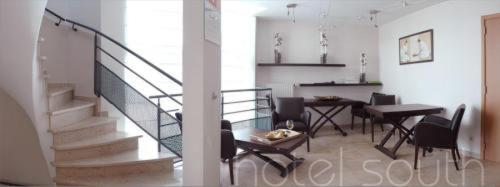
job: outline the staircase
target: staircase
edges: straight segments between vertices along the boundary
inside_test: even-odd
[[[54,152],[55,158],[52,164],[56,170],[56,176],[53,180],[59,185],[90,185],[94,186],[111,185],[145,186],[143,185],[162,186],[177,183],[173,171],[173,161],[175,155],[167,153],[162,153],[155,149],[147,149],[139,144],[140,135],[117,130],[117,119],[108,117],[106,112],[100,110],[99,99],[75,96],[74,86],[70,84],[48,84],[48,90],[49,111],[50,127],[49,132],[53,134],[53,144],[51,148]]]

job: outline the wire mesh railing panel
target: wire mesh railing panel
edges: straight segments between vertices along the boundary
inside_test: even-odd
[[[262,129],[271,129],[272,126],[271,121],[271,99],[272,90],[268,88],[257,88],[253,89],[231,90],[226,90],[222,91],[222,118],[231,121],[232,125],[235,129],[252,127]]]
[[[182,156],[182,138],[179,125],[175,119],[157,106],[157,105],[143,95],[137,90],[124,81],[109,69],[100,63],[96,63],[97,65],[96,71],[98,74],[98,82],[96,91],[113,105],[128,118],[154,139],[158,141],[174,154],[180,157]],[[160,119],[158,119],[158,110],[162,113]],[[163,130],[159,131],[160,127]]]

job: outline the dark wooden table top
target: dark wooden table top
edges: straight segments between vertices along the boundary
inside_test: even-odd
[[[399,105],[383,105],[369,106],[365,106],[366,111],[371,114],[377,117],[384,118],[395,118],[402,117],[419,116],[424,115],[439,114],[443,109],[442,107],[420,104],[403,104]]]
[[[256,128],[249,127],[249,128],[234,130],[233,133],[237,145],[250,147],[255,149],[259,149],[261,151],[279,151],[290,152],[292,151],[301,145],[306,141],[307,137],[308,136],[304,134],[298,135],[298,137],[292,139],[284,142],[273,145],[269,145],[256,141],[251,140],[251,135],[255,134],[259,134],[269,132],[269,130],[256,129]]]
[[[362,101],[353,100],[345,98],[341,98],[343,99],[335,100],[327,100],[309,99],[305,99],[304,101],[304,105],[307,107],[313,107],[332,106],[343,106],[359,104],[361,104],[362,105],[366,103]]]

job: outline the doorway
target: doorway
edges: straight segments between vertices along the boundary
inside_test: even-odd
[[[500,49],[500,14],[491,15],[482,17],[482,31],[483,59],[483,95],[482,130],[482,159],[500,162],[500,107],[500,86],[498,83],[500,82],[500,73],[496,72],[500,69]]]

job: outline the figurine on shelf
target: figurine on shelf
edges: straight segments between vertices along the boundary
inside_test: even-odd
[[[367,57],[365,53],[361,53],[361,56],[360,60],[361,64],[360,71],[361,75],[360,73],[360,78],[359,82],[361,83],[365,83],[367,82],[366,79],[366,71],[367,61]]]
[[[321,33],[320,31],[320,58],[321,64],[326,64],[327,62],[327,53],[328,41],[327,37],[326,32],[322,31]]]
[[[283,39],[282,38],[280,33],[278,32],[274,34],[275,43],[274,48],[274,61],[275,63],[280,64],[281,62],[281,54],[280,47],[282,44]]]

